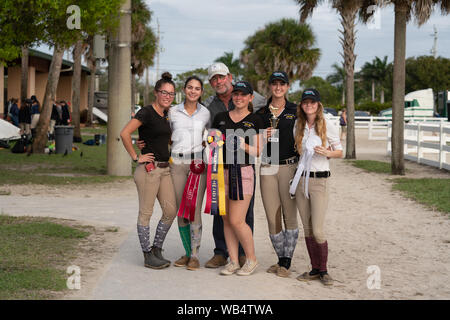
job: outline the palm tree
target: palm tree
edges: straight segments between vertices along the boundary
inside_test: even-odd
[[[342,93],[342,99],[341,101],[342,105],[345,105],[345,82],[346,74],[345,70],[343,66],[336,63],[333,63],[332,68],[334,71],[333,73],[327,76],[326,80],[331,84],[337,87]]]
[[[394,49],[393,87],[392,100],[392,136],[391,141],[392,147],[391,168],[392,174],[405,175],[404,156],[404,107],[405,85],[405,67],[406,35],[406,27],[407,23],[413,16],[419,26],[425,23],[430,17],[435,5],[440,5],[441,13],[446,14],[450,13],[450,1],[446,0],[391,0],[395,7]],[[379,0],[380,4],[384,3]]]
[[[384,104],[384,91],[385,89],[383,84],[388,75],[389,67],[387,60],[389,57],[385,56],[382,61],[379,57],[375,57],[372,62],[366,62],[361,69],[361,75],[363,80],[371,82],[372,86],[372,101],[375,101],[375,93],[376,85],[380,86],[381,93],[380,96],[380,102]]]
[[[232,51],[228,52],[226,52],[221,56],[214,61],[215,62],[221,62],[225,64],[229,69],[231,74],[233,75],[236,80],[240,80],[240,79],[242,75],[242,69],[240,61],[237,57],[236,60]]]
[[[258,31],[253,35],[246,39],[244,49],[241,51],[240,58],[244,66],[244,71],[245,79],[249,81],[257,90],[263,94],[268,94],[268,89],[267,80],[272,72],[278,70],[284,70],[292,81],[309,79],[320,58],[320,49],[314,47],[316,39],[310,27],[306,24],[302,25],[297,24],[294,19],[283,19],[274,23],[267,24],[264,29]]]
[[[150,23],[152,14],[144,0],[132,0],[131,4],[132,6],[132,48],[131,52],[132,82],[132,98],[131,109],[134,113],[136,86],[136,75],[141,77],[146,69],[154,64],[153,63],[156,51],[156,37],[152,29],[147,25]]]
[[[346,159],[356,159],[355,140],[354,115],[355,108],[354,101],[354,67],[356,56],[354,52],[355,42],[355,23],[358,12],[360,17],[363,22],[367,21],[371,14],[367,10],[363,12],[362,8],[373,2],[368,0],[330,0],[332,7],[339,12],[341,20],[342,30],[339,30],[342,35],[340,39],[343,48],[344,68],[346,73],[345,90],[347,99],[346,103],[347,111],[347,128]],[[303,24],[317,6],[325,0],[294,0],[300,7],[300,23]]]

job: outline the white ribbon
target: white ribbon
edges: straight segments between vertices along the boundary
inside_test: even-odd
[[[290,196],[294,198],[298,184],[303,172],[305,172],[305,178],[303,184],[304,190],[304,194],[307,199],[309,199],[309,191],[308,193],[309,179],[311,166],[312,158],[314,154],[314,148],[321,145],[322,143],[321,139],[316,135],[310,135],[304,143],[305,147],[296,170],[295,175],[289,190]]]

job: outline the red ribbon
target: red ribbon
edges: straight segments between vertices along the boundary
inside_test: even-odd
[[[177,215],[194,222],[198,190],[198,188],[201,176],[205,168],[205,163],[201,160],[192,160],[190,167],[190,171],[184,190],[183,195],[180,206]]]

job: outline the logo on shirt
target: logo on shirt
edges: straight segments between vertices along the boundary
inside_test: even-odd
[[[225,121],[220,121],[219,124],[219,126],[225,125]]]
[[[295,115],[293,114],[286,114],[285,116],[285,120],[286,119],[290,120],[295,119]]]
[[[243,124],[245,127],[250,128],[254,127],[254,124],[250,122],[244,121]]]

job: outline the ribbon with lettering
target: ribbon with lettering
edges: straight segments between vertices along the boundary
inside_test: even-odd
[[[234,135],[230,135],[232,136],[227,136],[226,142],[227,148],[233,151],[234,160],[233,163],[228,165],[229,183],[229,198],[232,200],[244,200],[243,191],[242,181],[241,166],[238,162],[237,156],[239,147],[238,140],[238,136]]]
[[[195,217],[195,213],[197,198],[199,182],[200,182],[201,176],[205,169],[205,163],[200,159],[196,159],[191,162],[190,171],[184,190],[179,210],[178,211],[178,216],[189,220],[194,221]]]
[[[294,178],[290,186],[289,192],[292,198],[293,196],[294,198],[298,184],[303,173],[305,173],[305,178],[303,182],[304,192],[305,197],[309,200],[309,191],[308,191],[310,171],[311,166],[312,158],[314,154],[314,148],[321,145],[322,143],[321,139],[317,135],[309,136],[305,143],[305,147],[298,164]]]
[[[207,196],[205,208],[205,213],[225,215],[226,214],[225,195],[225,189],[223,161],[223,147],[224,143],[223,138],[223,134],[218,130],[213,129],[209,131],[207,140],[210,147],[210,153],[208,158],[207,181],[207,188],[206,190]]]

